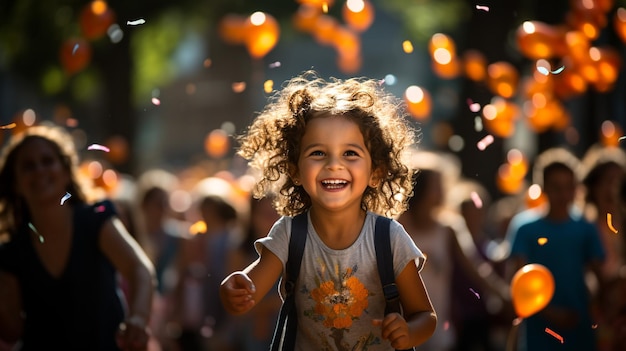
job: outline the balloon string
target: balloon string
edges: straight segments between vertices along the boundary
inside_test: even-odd
[[[505,351],[516,351],[517,349],[517,344],[518,340],[519,332],[518,332],[520,324],[521,324],[524,318],[520,317],[516,318],[512,321],[512,326],[507,337]]]

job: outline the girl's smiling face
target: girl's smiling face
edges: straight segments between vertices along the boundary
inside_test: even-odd
[[[376,181],[372,167],[371,155],[365,144],[363,136],[357,124],[349,119],[339,116],[326,116],[312,119],[308,123],[302,139],[297,171],[293,176],[294,180],[303,187],[311,199],[312,205],[334,211],[352,208],[360,209],[362,197],[368,185],[375,186]]]

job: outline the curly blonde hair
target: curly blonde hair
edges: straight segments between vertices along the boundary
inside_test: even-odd
[[[297,169],[302,137],[309,121],[314,118],[326,118],[330,116],[341,116],[355,122],[359,127],[372,159],[372,169],[382,176],[376,187],[368,187],[362,197],[361,207],[365,210],[391,217],[406,211],[407,199],[412,190],[412,177],[414,172],[405,154],[416,142],[415,131],[408,121],[401,100],[382,90],[378,81],[364,78],[354,78],[343,80],[332,78],[328,81],[318,77],[314,71],[308,71],[284,83],[282,89],[274,94],[265,108],[239,138],[240,146],[238,154],[250,161],[250,166],[260,170],[261,178],[256,184],[252,194],[258,199],[270,194],[274,195],[274,207],[282,215],[293,216],[303,212],[311,206],[311,199],[302,186],[297,186],[289,176],[291,170]]]

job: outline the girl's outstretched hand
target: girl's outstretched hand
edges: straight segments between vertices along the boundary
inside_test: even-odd
[[[220,287],[220,297],[225,308],[230,314],[242,314],[250,310],[255,305],[255,301],[253,299],[253,295],[256,291],[255,286],[251,279],[244,272],[235,272],[225,278]]]
[[[117,340],[118,346],[125,351],[143,351],[147,350],[147,345],[150,333],[145,320],[139,316],[132,316],[126,319],[124,323],[121,324],[118,331]]]
[[[371,323],[375,326],[381,326],[381,335],[383,339],[388,340],[395,349],[408,349],[414,346],[410,344],[409,329],[407,322],[399,313],[388,313],[384,319],[374,319]]]

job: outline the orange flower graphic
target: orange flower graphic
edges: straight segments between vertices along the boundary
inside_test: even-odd
[[[321,282],[318,287],[314,289],[310,292],[310,296],[315,302],[314,313],[323,323],[325,327],[340,329],[347,329],[351,327],[354,319],[358,318],[368,306],[368,300],[369,292],[356,276],[352,276],[352,269],[348,269],[343,277],[348,279],[338,282],[332,280],[332,279]]]

